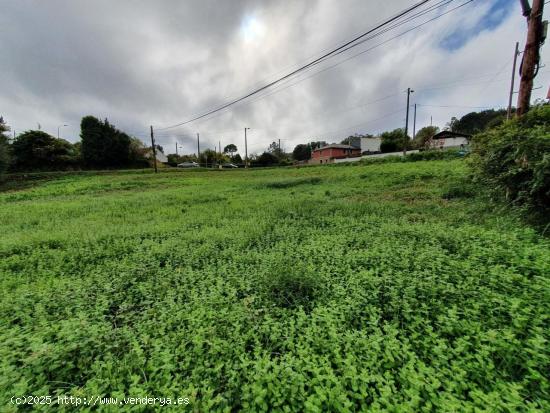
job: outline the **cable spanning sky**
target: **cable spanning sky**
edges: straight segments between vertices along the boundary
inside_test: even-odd
[[[341,0],[312,0],[300,2],[278,0],[186,1],[83,1],[0,0],[0,71],[2,78],[0,113],[18,133],[38,126],[55,136],[59,125],[69,124],[61,129],[61,136],[74,142],[78,140],[80,118],[88,114],[108,119],[118,127],[147,141],[149,124],[162,128],[183,122],[240,97],[284,75],[419,2],[412,0]],[[187,154],[196,151],[195,133],[201,132],[201,147],[233,143],[242,151],[244,126],[249,127],[249,152],[260,152],[278,138],[288,151],[298,143],[314,140],[339,141],[352,133],[373,133],[404,126],[406,87],[416,89],[410,101],[418,104],[418,128],[433,122],[442,128],[449,119],[483,107],[502,107],[506,104],[514,43],[525,41],[525,21],[515,0],[477,0],[433,21],[428,20],[467,1],[455,0],[433,13],[388,32],[318,66],[223,111],[182,126],[158,132],[157,139],[167,153],[174,152],[176,140]],[[550,81],[550,69],[543,68],[535,83],[534,99],[545,97]],[[542,61],[550,63],[546,44],[542,50]],[[422,27],[406,32],[410,28],[425,21]]]

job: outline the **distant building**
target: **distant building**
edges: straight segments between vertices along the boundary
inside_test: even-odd
[[[471,135],[449,131],[443,131],[436,134],[431,138],[430,143],[430,148],[445,148],[462,147],[468,145],[471,137]]]
[[[362,150],[352,145],[332,144],[313,150],[312,153],[311,158],[308,163],[313,164],[319,164],[332,163],[336,159],[340,159],[344,158],[360,156]]]
[[[350,138],[350,145],[360,149],[362,154],[366,155],[369,154],[380,153],[381,138],[377,137],[363,136],[355,136]]]

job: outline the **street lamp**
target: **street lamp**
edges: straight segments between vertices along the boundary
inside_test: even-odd
[[[60,128],[62,127],[66,127],[70,125],[64,124],[63,125],[59,125],[57,129],[57,137],[59,140],[60,136]]]

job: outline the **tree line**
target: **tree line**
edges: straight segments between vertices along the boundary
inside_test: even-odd
[[[102,121],[92,116],[85,116],[81,122],[80,142],[73,143],[52,136],[41,130],[28,130],[18,135],[10,142],[8,133],[10,129],[2,117],[0,119],[0,172],[39,171],[73,170],[78,169],[112,169],[142,167],[148,166],[151,151],[139,140],[119,130],[106,119]]]
[[[0,174],[5,172],[92,169],[142,168],[149,166],[152,158],[152,151],[139,140],[119,130],[106,119],[102,120],[92,116],[87,116],[81,119],[80,141],[73,143],[52,136],[41,130],[31,130],[21,133],[10,142],[8,133],[10,128],[0,116]],[[248,159],[251,166],[289,165],[296,161],[305,161],[310,159],[312,151],[327,144],[327,142],[313,140],[307,143],[297,144],[291,153],[285,152],[276,142],[272,142],[261,154],[251,154]],[[459,119],[454,116],[444,129],[473,135],[502,124],[506,116],[506,110],[490,110],[468,113]],[[405,136],[404,129],[400,128],[384,132],[378,135],[381,140],[381,152],[398,152],[404,149],[420,149],[426,146],[431,137],[440,130],[434,126],[420,128],[412,140]],[[205,166],[229,163],[242,165],[244,161],[235,144],[225,145],[223,152],[208,149],[201,151],[200,155],[192,154],[186,155],[168,154],[168,163],[173,166],[183,162],[193,161]],[[339,142],[346,145],[358,137],[373,137],[373,135],[353,135]]]

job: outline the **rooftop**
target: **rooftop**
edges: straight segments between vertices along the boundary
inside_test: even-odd
[[[441,131],[433,136],[433,139],[439,139],[454,138],[463,137],[467,138],[471,138],[472,135],[463,133],[448,131]]]
[[[356,150],[360,149],[356,147],[351,145],[337,144],[331,144],[320,148],[313,150],[314,152],[317,151],[327,149],[346,149]]]

